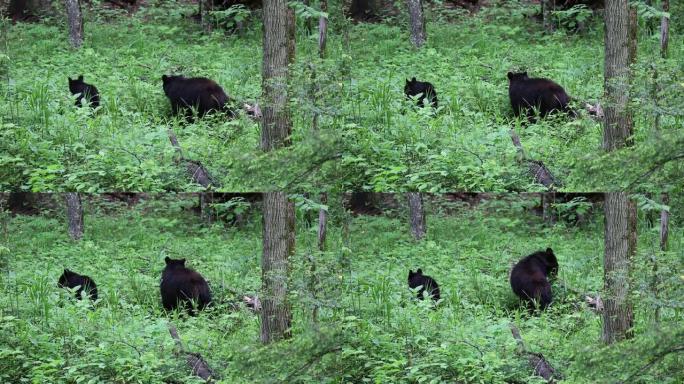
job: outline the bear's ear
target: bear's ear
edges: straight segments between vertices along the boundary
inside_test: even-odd
[[[418,270],[417,268],[416,274],[421,275],[422,275],[422,270],[420,267]]]
[[[553,254],[553,251],[550,247],[546,249],[546,253],[551,254]]]
[[[69,269],[65,268],[64,270],[64,274],[71,274],[71,271]]]
[[[512,80],[514,76],[515,76],[513,72],[508,72],[507,76],[509,80]]]
[[[79,75],[78,79],[77,80],[81,82],[84,80],[84,76],[83,75]]]
[[[413,270],[409,270],[409,277],[413,275],[414,274]]]
[[[165,262],[167,265],[170,264],[171,260],[168,256],[164,258]]]
[[[162,75],[162,81],[165,82],[170,78],[166,75]]]
[[[415,76],[414,78],[413,76],[412,81],[414,83],[417,81]]]
[[[526,78],[528,78],[528,74],[526,71],[522,73],[522,76]]]
[[[408,79],[406,79],[406,84],[410,84],[412,82]]]
[[[185,266],[186,259],[184,258],[182,259],[179,260],[179,261],[182,266]]]

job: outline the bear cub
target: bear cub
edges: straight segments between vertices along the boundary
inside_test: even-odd
[[[516,117],[524,114],[531,118],[534,116],[534,108],[538,109],[541,116],[545,116],[554,111],[563,111],[575,118],[576,114],[569,106],[571,99],[562,87],[551,80],[543,78],[529,78],[527,72],[517,73],[508,72],[509,86],[509,94],[510,102]]]
[[[204,116],[210,111],[217,110],[221,110],[227,113],[231,117],[235,117],[235,111],[229,108],[230,99],[224,91],[217,83],[210,79],[202,77],[191,78],[187,78],[183,76],[173,76],[162,75],[163,89],[171,104],[173,114],[176,115],[183,109],[189,118],[192,114],[192,108],[196,108],[198,112],[199,116]]]
[[[85,76],[81,75],[76,79],[72,79],[68,76],[69,88],[70,92],[74,95],[78,95],[75,104],[76,106],[81,107],[84,98],[89,105],[94,108],[99,107],[100,103],[100,97],[98,89],[93,85],[83,82]]]
[[[425,292],[432,297],[432,298],[436,303],[440,298],[440,291],[439,286],[435,280],[431,277],[423,274],[422,269],[419,268],[415,273],[411,270],[409,270],[408,278],[408,282],[409,288],[414,289],[420,286],[420,288],[417,294],[418,299],[423,300]]]
[[[438,108],[438,103],[437,94],[433,85],[429,82],[425,82],[417,81],[415,77],[410,80],[406,79],[404,90],[407,99],[420,95],[417,100],[417,105],[424,108],[424,100],[427,98],[433,108]]]
[[[96,284],[90,277],[73,272],[65,268],[63,274],[59,277],[58,284],[58,288],[68,288],[73,289],[78,287],[76,294],[76,299],[81,300],[84,292],[88,295],[91,300],[94,301],[98,299],[98,293]]]
[[[203,309],[211,303],[212,298],[208,284],[204,278],[197,272],[191,269],[185,267],[185,259],[172,259],[166,256],[165,260],[166,266],[162,273],[160,288],[163,307],[168,311],[172,311],[182,302],[188,310],[191,315],[194,315],[193,305],[193,301],[196,303],[199,309]]]
[[[521,299],[527,302],[530,309],[534,309],[536,303],[542,310],[549,306],[552,300],[552,292],[549,280],[549,276],[556,276],[558,271],[558,262],[551,248],[548,248],[544,251],[536,252],[522,259],[513,267],[510,277],[510,282],[513,292]]]

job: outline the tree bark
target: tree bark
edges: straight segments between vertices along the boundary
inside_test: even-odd
[[[67,208],[68,230],[70,237],[74,240],[79,240],[83,237],[84,227],[84,220],[81,199],[79,194],[71,192],[65,194]]]
[[[69,29],[69,39],[70,43],[73,48],[80,48],[83,43],[83,37],[84,31],[82,14],[79,0],[65,0],[65,6],[67,14]]]
[[[629,78],[630,74],[629,63],[629,9],[627,0],[605,0],[605,59],[604,63],[605,71],[604,89],[607,102],[604,112],[603,149],[609,151],[620,148],[630,144],[628,140],[632,135],[632,126],[628,111],[629,89]]]
[[[262,258],[261,333],[260,338],[262,343],[266,344],[274,341],[291,337],[291,312],[287,298],[289,273],[288,258],[294,253],[294,238],[295,228],[294,203],[289,201],[285,192],[265,192],[263,206],[263,254]]]
[[[423,239],[426,233],[426,221],[423,204],[423,198],[421,193],[409,192],[407,194],[410,218],[410,231],[415,240],[419,240]]]
[[[327,30],[328,20],[327,16],[320,16],[319,19],[319,40],[318,38],[319,56],[321,58],[325,58],[326,52],[327,34]],[[320,0],[320,8],[321,12],[327,13],[328,5],[327,0]]]
[[[423,11],[422,0],[407,0],[408,6],[408,10],[410,21],[410,40],[414,47],[419,48],[425,44],[427,36],[426,35],[426,29],[424,15]]]
[[[264,27],[262,91],[264,99],[260,148],[266,151],[290,145],[291,123],[287,106],[288,94],[287,84],[288,72],[288,27],[287,4],[285,0],[263,0],[263,23]]]
[[[632,308],[629,296],[630,283],[629,285],[631,257],[635,250],[630,247],[635,245],[635,240],[632,240],[632,231],[636,232],[632,225],[633,217],[632,209],[635,205],[631,205],[625,192],[611,192],[606,194],[604,206],[605,212],[605,241],[604,268],[604,304],[602,338],[603,342],[608,344],[631,337],[633,320]]]
[[[288,48],[287,52],[288,56],[288,64],[292,64],[295,62],[296,52],[296,15],[293,8],[287,6],[287,22],[288,42],[287,40]]]

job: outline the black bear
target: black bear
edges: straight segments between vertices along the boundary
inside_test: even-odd
[[[431,295],[433,300],[436,302],[440,299],[440,291],[439,287],[437,283],[433,278],[422,273],[422,269],[419,268],[415,273],[411,270],[409,270],[408,278],[408,282],[409,288],[414,289],[420,286],[420,288],[417,295],[418,299],[423,300],[425,291],[427,291],[428,295]]]
[[[84,78],[82,74],[76,79],[72,79],[68,77],[69,84],[69,88],[70,92],[74,95],[78,95],[75,104],[80,107],[82,106],[82,100],[85,98],[89,105],[94,108],[98,107],[100,104],[100,97],[99,92],[95,86],[84,82]]]
[[[538,109],[541,116],[545,116],[554,111],[563,111],[575,117],[575,113],[568,105],[571,99],[562,87],[556,83],[548,79],[542,78],[529,78],[527,72],[517,73],[508,72],[509,86],[509,96],[511,105],[515,115],[525,114],[529,117],[533,117],[534,113],[534,108]]]
[[[534,308],[536,302],[543,310],[552,302],[552,292],[548,277],[557,275],[558,269],[558,262],[551,248],[548,248],[544,251],[536,252],[522,259],[513,267],[510,277],[510,282],[513,292],[521,299],[527,302],[530,308]]]
[[[76,299],[82,300],[84,290],[93,302],[98,299],[98,291],[95,282],[90,277],[73,272],[65,268],[63,274],[59,278],[58,283],[58,287],[63,288],[68,288],[72,289],[78,287],[76,294]]]
[[[437,94],[432,84],[428,82],[417,81],[414,76],[411,81],[407,79],[405,84],[404,91],[407,99],[420,95],[417,101],[417,105],[424,108],[424,101],[426,97],[433,107],[434,108],[438,108],[438,103]]]
[[[229,106],[230,99],[224,91],[217,83],[210,79],[202,77],[190,78],[186,78],[183,76],[171,76],[163,75],[162,78],[164,91],[170,102],[174,116],[179,113],[181,109],[185,110],[187,116],[191,116],[192,112],[192,108],[196,108],[199,115],[203,116],[208,112],[214,110],[223,110],[231,117],[235,117],[235,112]]]
[[[194,315],[193,306],[193,301],[196,303],[199,309],[203,309],[210,304],[212,299],[209,287],[205,279],[197,272],[191,269],[185,267],[185,259],[172,259],[166,256],[165,260],[166,266],[162,273],[160,287],[162,302],[165,309],[169,311],[173,310],[178,306],[180,302],[183,302],[191,315]]]

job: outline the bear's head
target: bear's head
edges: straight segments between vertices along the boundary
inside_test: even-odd
[[[423,270],[419,268],[416,272],[413,272],[413,270],[409,270],[408,279],[409,283],[412,279],[419,277],[423,275],[422,271]]]
[[[83,75],[79,75],[77,79],[72,79],[68,76],[69,88],[72,93],[77,93],[81,91],[81,87],[83,86],[84,82],[84,77]]]
[[[185,263],[186,259],[172,259],[168,257],[165,257],[166,268],[168,269],[181,268],[185,268]]]
[[[421,92],[418,88],[420,88],[420,82],[417,81],[415,77],[414,77],[410,80],[406,79],[406,81],[404,89],[404,93],[408,95],[414,95]]]
[[[558,267],[559,267],[557,259],[552,249],[548,247],[544,253],[543,260],[547,268],[548,274],[552,276],[556,276],[558,272]]]
[[[66,287],[69,283],[70,281],[76,274],[68,269],[65,268],[63,273],[59,278],[58,283],[58,287]]]
[[[508,72],[507,77],[508,75],[509,82],[519,81],[523,81],[529,79],[527,72],[526,71],[524,72],[515,73],[513,72]]]

